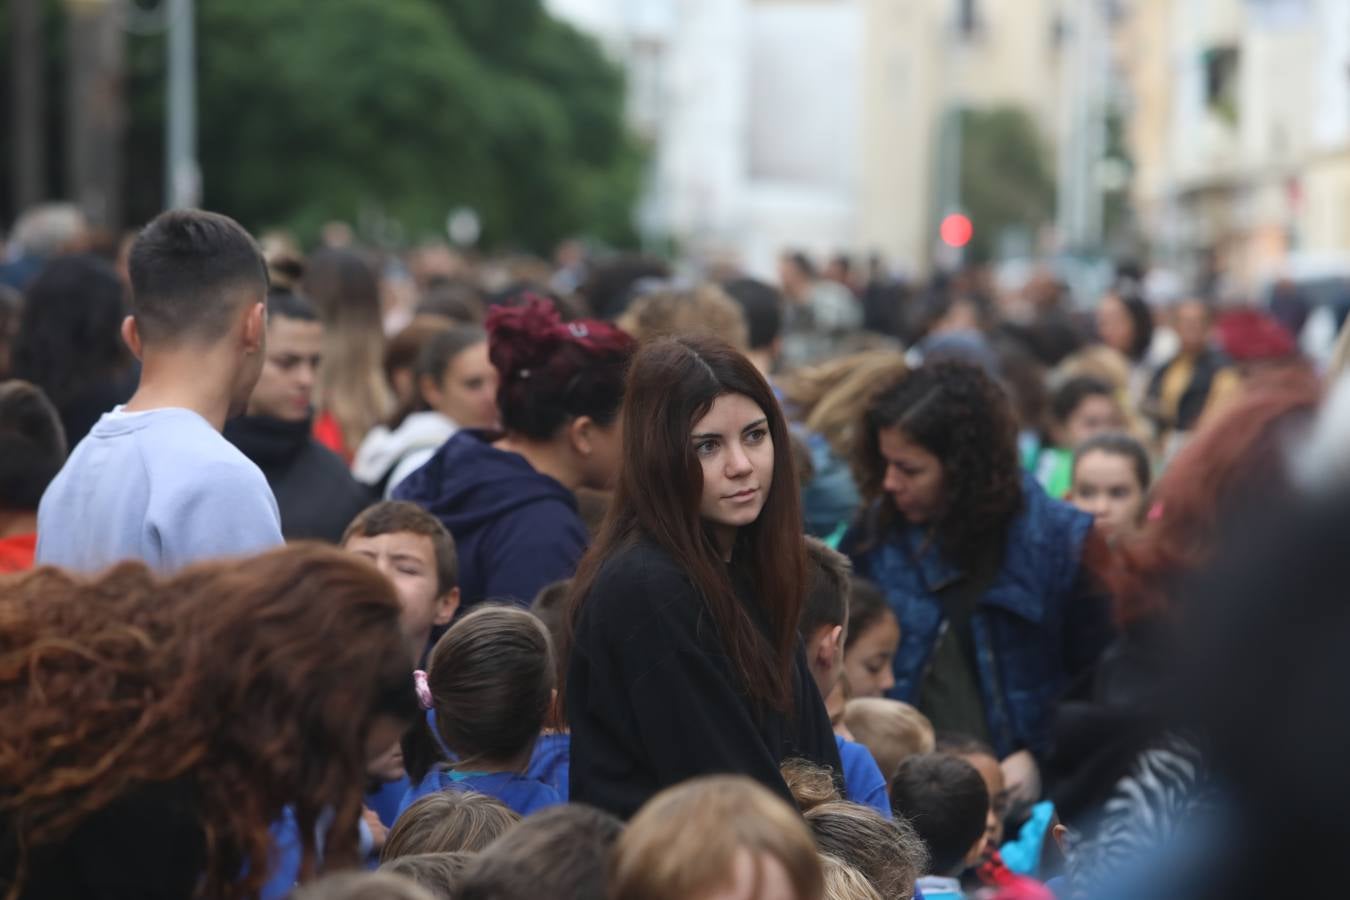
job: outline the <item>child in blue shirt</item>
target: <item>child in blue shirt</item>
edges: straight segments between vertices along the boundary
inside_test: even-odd
[[[404,763],[412,785],[400,805],[400,813],[421,797],[439,790],[470,790],[495,797],[522,816],[563,802],[556,789],[526,773],[539,735],[554,701],[555,670],[549,637],[540,622],[529,612],[513,607],[481,607],[451,626],[432,652],[429,671],[414,673],[419,701],[435,715],[415,726],[404,739]],[[453,755],[453,762],[442,762],[441,744]]]
[[[804,643],[809,667],[823,697],[829,697],[842,677],[845,636],[847,627],[850,587],[849,564],[846,558],[815,538],[807,538],[809,586],[799,625],[799,633]],[[872,808],[889,820],[893,817],[885,780],[877,764],[866,747],[836,734],[843,773],[846,799]]]
[[[540,736],[527,770],[527,774],[554,787],[565,803],[569,798],[570,737],[565,716],[556,702],[551,707],[544,731]],[[543,589],[533,600],[530,610],[547,629],[554,648],[564,646],[566,626],[566,609],[572,586],[571,579],[556,582]],[[567,665],[565,659],[554,658],[560,667]],[[562,683],[563,673],[558,671],[557,682]]]

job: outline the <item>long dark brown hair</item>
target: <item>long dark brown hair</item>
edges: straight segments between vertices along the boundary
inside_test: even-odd
[[[15,881],[5,887],[11,897],[22,892],[26,849],[59,844],[89,816],[150,784],[185,780],[196,798],[207,859],[199,894],[214,897],[254,897],[269,874],[270,826],[290,805],[303,843],[303,877],[313,874],[316,825],[326,809],[333,815],[324,855],[331,862],[354,861],[370,731],[380,715],[409,723],[417,714],[406,650],[398,623],[401,608],[392,585],[368,563],[334,549],[300,544],[246,561],[203,564],[163,581],[140,563],[124,563],[90,581],[48,567],[0,585],[0,814],[20,849]]]
[[[657,340],[639,350],[629,374],[623,417],[624,459],[612,505],[600,535],[579,566],[572,595],[570,619],[574,624],[604,562],[642,537],[666,551],[687,574],[707,605],[727,652],[750,697],[767,706],[787,711],[793,700],[793,660],[806,581],[801,511],[785,417],[765,379],[743,355],[714,338],[682,337]],[[743,394],[763,409],[775,450],[773,481],[758,520],[739,529],[734,559],[745,564],[770,627],[767,639],[735,594],[730,574],[709,528],[700,515],[702,468],[690,440],[691,429],[721,395]]]

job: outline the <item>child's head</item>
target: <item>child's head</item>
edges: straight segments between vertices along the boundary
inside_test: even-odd
[[[399,501],[386,501],[371,506],[358,515],[343,534],[342,548],[372,561],[394,584],[403,607],[401,620],[414,665],[418,664],[425,653],[432,629],[450,622],[459,606],[458,567],[455,545],[450,533],[438,519],[415,504]]]
[[[1067,498],[1074,506],[1094,516],[1097,528],[1108,540],[1125,536],[1136,530],[1143,521],[1151,476],[1150,460],[1147,451],[1136,439],[1127,434],[1112,432],[1098,435],[1082,443],[1075,452],[1071,487]]]
[[[35,513],[43,493],[64,464],[67,449],[64,432],[58,412],[40,388],[23,381],[12,380],[0,383],[0,511]]]
[[[605,900],[608,868],[611,852],[623,831],[623,823],[611,814],[580,804],[569,804],[549,808],[531,816],[482,851],[467,872],[457,900],[531,900],[541,895],[541,886],[547,885],[547,894],[579,900]]]
[[[848,629],[845,637],[844,674],[853,697],[881,697],[895,685],[892,664],[900,642],[900,630],[898,622],[878,587],[865,579],[854,577],[852,581]]]
[[[636,814],[617,843],[610,867],[610,900],[820,900],[824,883],[813,837],[796,811],[753,780],[737,776],[710,776],[690,780],[657,794]]]
[[[387,872],[337,872],[321,878],[300,888],[292,895],[295,900],[436,900],[435,896],[410,879]]]
[[[827,697],[832,693],[843,672],[845,632],[849,629],[850,565],[846,557],[813,538],[807,538],[808,589],[800,620],[799,631],[805,646],[809,666],[822,696]]]
[[[870,807],[848,802],[835,802],[821,805],[807,812],[805,817],[821,853],[834,856],[859,871],[881,897],[910,900],[917,880],[927,868],[927,854],[922,841],[909,824],[902,819],[890,821]]]
[[[935,743],[934,729],[927,718],[910,704],[884,698],[861,698],[849,701],[845,708],[844,723],[854,738],[871,752],[888,784],[894,776],[901,762],[911,756],[933,752]]]
[[[530,612],[538,618],[548,632],[555,655],[556,683],[560,685],[565,683],[566,655],[570,637],[567,609],[572,591],[572,579],[566,579],[549,584],[537,594],[530,605]],[[567,723],[560,703],[555,703],[546,726],[561,730],[567,728]]]
[[[961,758],[935,753],[911,757],[901,764],[891,786],[891,799],[893,812],[911,823],[927,847],[930,859],[929,875],[956,875],[979,859],[984,849],[986,825],[990,806],[989,794],[984,781],[972,765]]]
[[[265,261],[253,238],[232,218],[200,210],[182,209],[161,213],[138,234],[130,250],[131,322],[123,328],[128,344],[138,356],[157,349],[172,350],[187,347],[225,351],[230,363],[231,414],[242,413],[261,371],[265,346],[265,303],[268,281]]]
[[[803,759],[792,758],[784,761],[780,767],[780,772],[799,810],[804,812],[822,804],[843,799],[829,769]]]
[[[422,797],[400,815],[389,833],[381,855],[381,861],[386,863],[403,856],[462,851],[479,852],[520,821],[522,817],[495,798],[470,791],[439,791]]]
[[[402,856],[381,865],[378,871],[404,878],[417,884],[438,900],[460,900],[465,871],[476,855],[466,851],[415,854]]]
[[[984,781],[990,799],[990,808],[986,828],[987,841],[993,846],[1001,846],[1003,835],[1003,821],[1008,812],[1009,796],[1003,771],[996,754],[990,746],[970,736],[959,734],[943,734],[937,739],[936,752],[960,758],[974,767]]]
[[[453,625],[434,647],[426,676],[435,715],[434,724],[442,743],[459,758],[457,765],[469,769],[503,771],[524,769],[554,700],[555,670],[549,637],[540,621],[528,611],[510,606],[485,606],[470,613]],[[418,723],[404,741],[405,764],[412,781],[420,782],[440,753],[429,723]]]
[[[884,900],[862,873],[857,869],[834,856],[822,853],[821,858],[825,887],[823,900]]]
[[[1124,426],[1123,414],[1112,386],[1103,380],[1089,376],[1077,376],[1069,379],[1057,388],[1052,395],[1051,406],[1055,429],[1054,439],[1061,447],[1074,448],[1095,435],[1118,430]]]

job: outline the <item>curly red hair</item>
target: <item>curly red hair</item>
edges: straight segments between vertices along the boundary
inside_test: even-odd
[[[1291,427],[1310,418],[1321,399],[1321,386],[1315,374],[1303,366],[1289,366],[1257,378],[1245,387],[1242,395],[1199,428],[1158,481],[1152,495],[1154,513],[1139,534],[1121,545],[1103,573],[1115,596],[1119,622],[1127,625],[1165,613],[1172,605],[1171,594],[1178,580],[1207,563],[1211,558],[1223,514],[1257,491],[1278,492],[1288,489],[1288,481],[1282,444]]]
[[[366,744],[374,721],[383,714],[408,723],[416,716],[409,666],[398,623],[401,608],[392,585],[366,562],[328,547],[297,545],[240,562],[201,564],[167,580],[155,577],[143,564],[127,562],[89,580],[46,567],[0,585],[0,816],[8,820],[21,849],[61,843],[85,818],[145,785],[187,779],[197,795],[207,861],[200,892],[210,897],[254,897],[268,876],[271,824],[290,805],[304,844],[303,876],[313,873],[315,823],[326,809],[334,816],[325,851],[329,861],[353,860],[366,768]],[[23,860],[9,896],[22,890]]]

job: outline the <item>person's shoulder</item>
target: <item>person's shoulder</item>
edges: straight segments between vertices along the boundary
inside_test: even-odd
[[[670,553],[651,541],[641,538],[636,538],[617,548],[603,563],[596,578],[596,587],[607,589],[616,588],[621,590],[636,585],[648,585],[688,583],[687,575]]]

